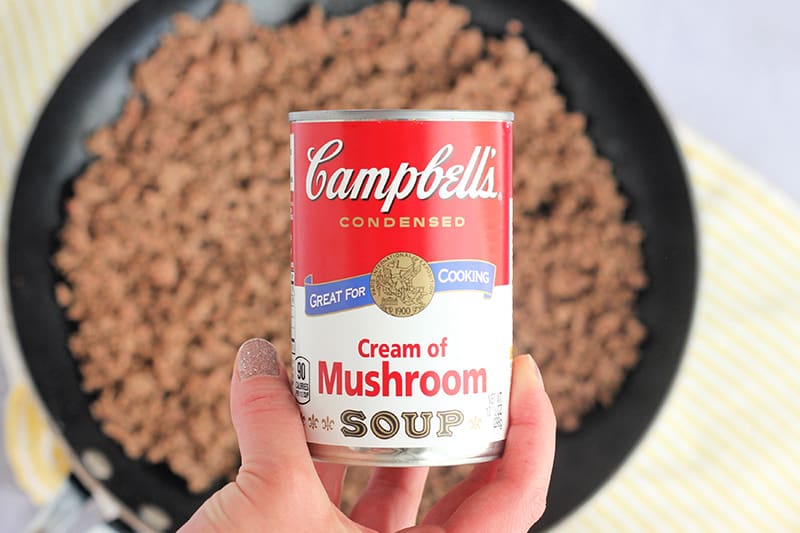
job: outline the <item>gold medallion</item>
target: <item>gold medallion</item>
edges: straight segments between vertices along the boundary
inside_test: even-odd
[[[415,315],[422,311],[431,301],[435,288],[435,281],[433,272],[429,264],[422,258],[412,253],[406,252],[395,252],[386,256],[375,265],[370,278],[370,291],[375,304],[387,314],[397,317],[407,317]]]

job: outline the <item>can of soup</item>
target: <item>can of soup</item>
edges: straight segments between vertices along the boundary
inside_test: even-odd
[[[291,112],[292,316],[293,391],[299,405],[311,454],[317,460],[352,464],[394,466],[466,464],[491,460],[502,455],[507,428],[512,349],[512,255],[511,234],[512,113],[483,111],[346,110]]]

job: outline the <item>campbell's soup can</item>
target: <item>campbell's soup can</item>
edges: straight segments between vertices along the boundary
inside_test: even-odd
[[[318,460],[354,464],[398,466],[463,464],[492,460],[502,454],[507,429],[512,350],[512,113],[481,111],[346,110],[290,112],[292,220],[292,329],[293,391],[300,408],[311,455]]]

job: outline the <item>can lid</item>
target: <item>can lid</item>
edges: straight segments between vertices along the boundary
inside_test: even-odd
[[[362,110],[348,109],[346,110],[321,110],[290,112],[288,116],[290,122],[324,122],[377,121],[383,120],[392,121],[412,121],[417,120],[426,121],[511,122],[514,118],[514,113],[505,111],[467,110],[419,110],[397,109],[366,109]]]

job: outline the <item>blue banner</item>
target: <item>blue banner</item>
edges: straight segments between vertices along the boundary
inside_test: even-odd
[[[355,277],[318,284],[313,284],[312,276],[307,276],[304,281],[305,287],[305,311],[307,315],[320,315],[374,304],[370,289],[370,273]],[[482,261],[470,260],[454,260],[430,263],[435,279],[435,292],[454,290],[471,290],[483,292],[488,299],[492,294],[494,285],[496,268],[494,264]]]
[[[312,276],[308,276],[304,279],[306,298],[306,315],[313,315],[325,314],[373,304],[374,302],[369,287],[370,273],[355,277],[316,285],[312,284]]]
[[[460,290],[472,290],[484,292],[488,298],[492,294],[494,285],[496,268],[494,264],[482,261],[470,260],[456,260],[430,263],[434,275],[436,284],[435,291]]]

